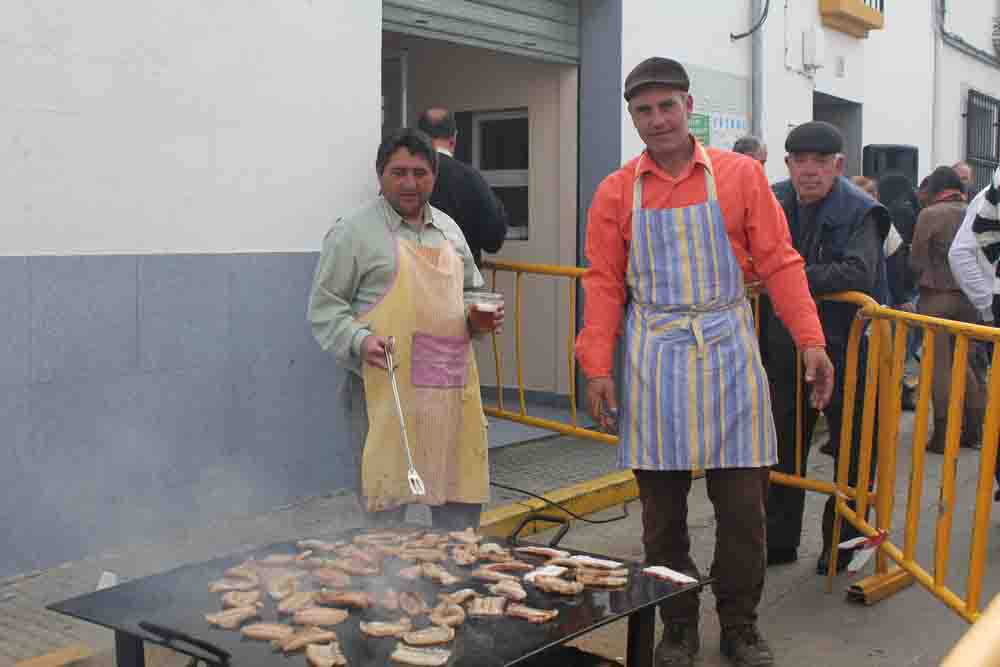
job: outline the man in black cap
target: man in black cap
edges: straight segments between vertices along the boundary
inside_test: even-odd
[[[784,210],[795,247],[805,260],[810,291],[814,297],[854,290],[875,296],[885,261],[882,246],[890,225],[888,210],[843,177],[843,137],[839,130],[829,123],[816,121],[799,125],[788,135],[785,145],[790,179],[773,187]],[[796,360],[789,333],[775,315],[769,298],[762,297],[760,319],[761,348],[770,383],[771,399],[778,439],[779,463],[774,469],[789,474],[805,474],[811,438],[819,413],[806,404],[803,409],[801,469],[796,470]],[[768,499],[768,565],[794,562],[798,557],[804,505],[804,489],[772,484]],[[836,370],[834,395],[825,413],[831,440],[838,452],[844,403],[844,375],[848,337],[857,308],[847,303],[824,302],[818,305],[828,350]],[[849,484],[855,485],[864,395],[863,387],[859,387],[856,396]],[[824,550],[817,565],[818,574],[827,572],[835,504],[832,498],[828,499],[823,518]],[[845,522],[844,541],[858,534]],[[842,552],[836,567],[844,568],[849,554]],[[857,377],[864,378],[863,361]]]
[[[698,567],[691,557],[686,505],[694,469],[703,469],[718,525],[711,573],[721,631],[720,650],[739,667],[773,665],[773,655],[755,625],[766,572],[766,498],[771,466],[777,462],[777,446],[767,384],[743,277],[763,280],[804,359],[806,381],[813,384],[811,405],[824,407],[832,390],[833,367],[824,349],[824,335],[804,272],[804,261],[792,245],[784,215],[772,193],[760,163],[744,155],[703,146],[690,134],[688,120],[693,107],[687,74],[679,62],[653,57],[638,65],[625,80],[624,95],[633,124],[647,149],[603,180],[594,195],[587,221],[584,326],[577,340],[576,353],[587,379],[587,397],[592,415],[606,428],[617,414],[619,435],[618,466],[635,472],[642,508],[645,561],[699,578]],[[699,646],[699,598],[693,594],[673,597],[659,606],[665,632],[656,652],[657,665],[692,665]],[[622,402],[619,414],[613,369],[616,344],[621,334],[626,352],[622,370]]]

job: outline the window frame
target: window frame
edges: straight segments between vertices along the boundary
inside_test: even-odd
[[[527,224],[522,226],[509,226],[507,238],[511,240],[528,240],[531,220],[530,207],[530,198],[531,188],[530,177],[531,165],[530,142],[531,120],[528,108],[515,109],[499,111],[471,112],[470,162],[481,174],[491,188],[505,188],[522,187],[527,188],[529,200],[529,208]],[[483,169],[481,162],[482,153],[481,136],[482,124],[489,121],[523,119],[528,122],[528,138],[529,152],[527,169],[507,170],[491,170]]]

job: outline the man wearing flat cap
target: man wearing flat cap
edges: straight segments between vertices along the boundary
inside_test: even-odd
[[[832,369],[814,302],[809,293],[801,256],[793,249],[786,222],[759,163],[746,156],[705,147],[689,133],[688,123],[693,107],[687,74],[679,62],[652,57],[638,65],[625,79],[624,94],[633,123],[647,149],[602,181],[590,207],[587,226],[584,323],[575,351],[588,380],[587,397],[593,416],[609,429],[619,408],[612,374],[615,347],[620,330],[624,338],[618,464],[634,471],[639,486],[646,562],[699,577],[691,556],[687,520],[687,500],[693,469],[704,469],[719,526],[712,572],[722,633],[721,648],[737,665],[770,666],[774,658],[755,626],[766,567],[765,506],[770,468],[778,459],[766,377],[744,288],[746,279],[763,279],[805,360],[805,376],[812,385],[812,405],[824,407],[832,390]],[[699,646],[699,599],[695,594],[672,598],[659,609],[666,629],[655,654],[658,665],[691,665]]]
[[[809,289],[815,298],[842,291],[859,291],[875,297],[884,273],[883,243],[891,222],[886,208],[840,175],[843,170],[843,135],[830,123],[816,121],[801,124],[788,134],[785,146],[790,179],[773,186],[786,216],[794,246],[805,261]],[[791,333],[775,315],[782,305],[772,298],[762,297],[760,315],[761,348],[770,383],[772,405],[778,440],[778,471],[790,474],[804,474],[813,430],[819,413],[808,405],[803,406],[801,469],[796,470],[796,362]],[[801,538],[805,491],[793,487],[772,485],[767,504],[768,564],[773,565],[796,562]],[[836,369],[834,394],[825,414],[835,453],[839,451],[847,341],[857,308],[847,303],[823,302],[818,306],[828,351]],[[853,445],[849,484],[856,484],[864,393],[859,387],[854,410]],[[835,505],[830,497],[823,516],[824,550],[816,567],[821,575],[827,572]],[[858,535],[849,524],[845,524],[844,541]],[[838,559],[837,569],[845,567],[849,555],[844,551]],[[859,367],[858,378],[864,378],[864,369]]]

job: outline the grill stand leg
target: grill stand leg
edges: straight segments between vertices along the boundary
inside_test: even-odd
[[[145,667],[144,652],[144,648],[142,640],[128,633],[119,631],[115,631],[115,647],[116,663],[117,667]]]
[[[627,663],[628,667],[653,667],[653,646],[655,627],[656,606],[650,606],[630,614],[628,618]]]

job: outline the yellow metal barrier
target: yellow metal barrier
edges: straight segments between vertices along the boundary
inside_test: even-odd
[[[864,516],[864,507],[860,499],[855,510],[848,507],[846,490],[847,462],[842,458],[838,474],[837,517],[832,550],[836,548],[842,518],[872,538],[889,529],[885,521],[893,509],[901,403],[898,399],[904,358],[906,334],[909,326],[919,326],[925,333],[924,353],[921,362],[910,480],[907,496],[906,518],[902,549],[887,537],[879,547],[881,557],[893,560],[900,568],[889,573],[884,567],[874,576],[852,587],[853,595],[870,603],[888,596],[914,580],[970,623],[977,619],[985,564],[1000,423],[1000,347],[995,345],[987,391],[987,403],[980,460],[972,538],[964,599],[946,585],[955,507],[957,461],[962,422],[970,340],[1000,342],[1000,329],[914,314],[871,305],[860,310],[859,317],[873,322],[869,361],[887,349],[876,341],[892,323],[896,328],[895,339],[883,368],[889,368],[878,383],[873,381],[871,364],[865,395],[864,429],[869,430],[869,412],[877,402],[881,411],[878,450],[877,526],[870,525]],[[956,336],[941,483],[938,500],[932,571],[923,567],[915,560],[926,463],[927,427],[933,371],[935,363],[933,341],[939,335]],[[867,470],[874,444],[870,438],[862,437],[858,488],[865,488],[866,480],[860,478]],[[844,428],[852,420],[853,403],[845,401]],[[850,344],[855,350],[861,333],[853,329]],[[842,455],[848,443],[846,434],[840,445]],[[856,368],[856,358],[848,361],[848,369]]]
[[[946,586],[955,497],[956,471],[970,340],[1000,342],[1000,329],[935,318],[882,307],[861,293],[843,293],[823,298],[859,306],[848,342],[844,388],[844,407],[836,478],[834,483],[775,472],[770,473],[773,482],[835,496],[837,510],[830,562],[836,562],[836,550],[844,518],[865,535],[873,537],[890,532],[894,508],[901,402],[900,398],[908,329],[919,326],[925,334],[925,349],[921,362],[910,479],[908,486],[902,548],[887,537],[880,545],[874,575],[852,585],[848,595],[869,604],[885,598],[917,581],[970,623],[979,616],[978,608],[986,557],[993,482],[1000,429],[1000,345],[995,346],[987,392],[987,399],[966,594],[964,599]],[[515,356],[519,411],[504,408],[502,362],[496,335],[492,338],[498,385],[498,405],[485,407],[489,415],[564,434],[617,445],[617,437],[578,425],[574,354],[576,293],[584,268],[491,261],[484,264],[492,273],[492,286],[496,289],[498,272],[509,272],[515,275],[514,316]],[[570,424],[528,415],[523,377],[522,312],[524,275],[549,275],[568,280],[570,312],[567,336],[570,414]],[[915,561],[926,458],[927,428],[934,363],[933,342],[936,335],[956,335],[942,480],[938,505],[933,574]],[[868,335],[857,486],[848,487],[861,340]],[[632,496],[615,495],[617,501],[634,499],[634,485],[625,485],[616,477],[617,489],[632,488]],[[797,470],[801,470],[803,444],[801,434],[796,441]],[[868,508],[875,509],[875,526],[867,521]],[[831,591],[835,572],[831,567],[826,588]],[[875,455],[875,480],[870,479],[871,461]],[[754,297],[754,317],[759,321],[759,304]],[[799,374],[797,392],[804,391]],[[889,562],[894,561],[898,567],[890,571]],[[797,424],[804,415],[797,411]]]

